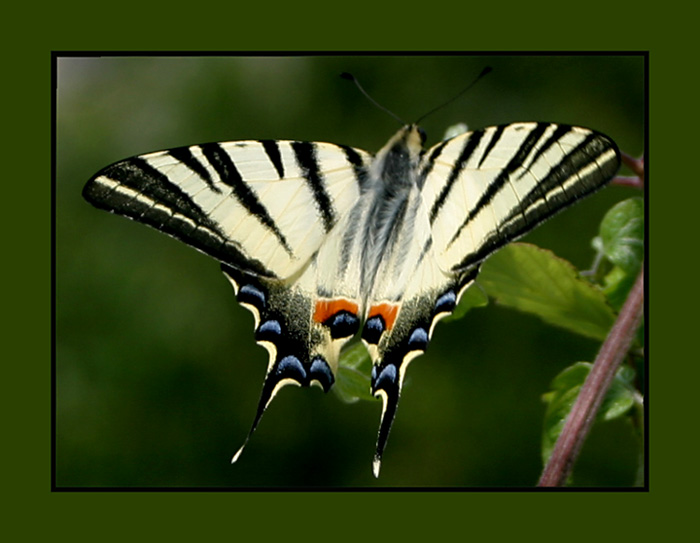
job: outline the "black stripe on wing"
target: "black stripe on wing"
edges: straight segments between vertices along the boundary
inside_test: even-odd
[[[506,166],[501,171],[496,178],[492,181],[484,192],[475,206],[470,211],[463,223],[455,233],[450,244],[460,235],[462,231],[484,208],[490,204],[495,196],[504,186],[510,179],[512,173],[523,165],[524,162],[544,133],[549,125],[544,123],[538,123],[533,130],[531,130]],[[483,156],[479,163],[483,163]]]
[[[505,217],[501,218],[496,231],[492,232],[481,244],[478,250],[465,256],[463,260],[453,267],[454,271],[463,270],[483,260],[494,251],[511,241],[523,235],[553,215],[601,188],[614,177],[620,165],[620,153],[614,142],[602,134],[591,131],[575,148],[562,157],[561,161],[550,169],[549,173],[535,185]],[[554,135],[562,136],[573,129],[561,124],[544,144],[548,147],[556,143]],[[481,200],[490,200],[503,184],[498,177],[489,187]],[[450,243],[455,241],[461,232],[477,214],[473,211],[467,217]],[[601,157],[611,151],[615,157],[599,163]],[[578,180],[565,189],[564,185],[567,180],[578,176]],[[540,157],[543,151],[540,150],[530,162],[532,164]],[[515,157],[522,155],[519,150]]]
[[[562,124],[557,126],[553,132],[542,145],[541,145],[533,156],[530,162],[532,164],[536,163],[543,154],[573,130],[573,127],[569,125],[564,125]],[[520,177],[525,176],[528,170],[524,170]]]
[[[325,187],[325,183],[320,168],[316,153],[316,146],[314,143],[293,141],[291,145],[296,157],[298,165],[315,199],[317,208],[321,216],[325,231],[328,232],[332,229],[336,222],[335,211]]]
[[[495,147],[500,140],[502,136],[507,125],[499,125],[493,132],[489,141],[480,159],[477,167],[480,168],[490,153]]]
[[[221,194],[221,190],[215,185],[207,169],[193,154],[190,147],[179,147],[168,151],[169,155],[186,166],[200,177],[212,191]]]
[[[266,208],[260,201],[255,193],[242,177],[228,153],[217,143],[208,143],[200,146],[204,155],[209,161],[219,176],[221,182],[231,187],[237,200],[269,230],[273,233],[288,254],[293,257],[293,252],[284,236],[273,219],[269,214]]]
[[[279,178],[281,179],[285,177],[284,163],[283,163],[279,147],[279,143],[275,140],[260,140],[264,150],[271,162],[277,172]]]
[[[471,133],[464,146],[457,160],[451,169],[450,174],[438,197],[434,203],[430,213],[430,223],[432,224],[446,201],[449,194],[454,184],[465,165],[472,156],[482,139],[484,131],[482,130]],[[436,149],[441,151],[444,146],[444,143]],[[430,164],[434,163],[435,159],[431,156]]]
[[[338,145],[344,152],[347,160],[351,165],[361,192],[363,192],[367,184],[368,176],[367,166],[363,160],[362,156],[354,149],[348,146],[342,145]]]
[[[100,171],[88,181],[83,190],[83,197],[95,207],[119,214],[150,226],[186,243],[216,259],[247,270],[261,276],[274,277],[273,273],[260,262],[245,255],[236,244],[230,241],[220,229],[218,224],[205,214],[179,186],[171,182],[167,176],[139,156],[112,165]]]
[[[444,147],[448,144],[450,140],[445,140],[434,146],[426,160],[423,161],[423,166],[418,177],[417,184],[418,189],[422,190],[427,177],[431,172],[435,164],[437,159],[443,151]]]

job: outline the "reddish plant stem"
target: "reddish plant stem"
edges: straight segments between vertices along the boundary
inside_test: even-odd
[[[645,175],[644,170],[644,157],[642,156],[638,159],[631,156],[621,151],[621,159],[624,165],[626,166],[631,170],[638,176],[643,179]]]
[[[612,184],[643,189],[645,183],[644,158],[643,156],[637,159],[623,152],[621,152],[622,163],[634,173],[634,176],[617,176],[610,182]]]
[[[611,184],[628,187],[642,189],[644,184],[643,179],[639,177],[635,176],[616,176],[611,182]]]
[[[564,486],[593,423],[600,406],[621,362],[628,352],[642,317],[644,301],[644,274],[642,269],[616,321],[601,348],[591,370],[567,419],[538,483],[540,487]]]

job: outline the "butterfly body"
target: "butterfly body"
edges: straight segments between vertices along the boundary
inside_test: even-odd
[[[384,401],[373,471],[378,475],[381,458],[395,413],[408,363],[425,351],[438,321],[452,312],[464,290],[473,282],[481,262],[496,249],[528,231],[554,213],[604,185],[619,167],[619,152],[611,139],[587,129],[547,123],[517,123],[469,132],[423,150],[424,134],[417,125],[403,126],[375,156],[361,150],[335,144],[263,140],[200,145],[159,152],[116,163],[95,175],[84,188],[84,196],[94,205],[143,222],[185,242],[219,260],[241,304],[254,314],[256,340],[270,353],[267,372],[253,425],[244,446],[275,394],[286,384],[317,385],[328,391],[335,381],[341,348],[358,334],[372,357],[371,393]]]

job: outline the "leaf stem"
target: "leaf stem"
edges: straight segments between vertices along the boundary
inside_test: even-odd
[[[642,269],[615,323],[610,331],[597,356],[593,366],[567,419],[538,483],[540,487],[564,486],[593,423],[598,410],[621,362],[628,352],[642,317],[644,302],[644,273]]]

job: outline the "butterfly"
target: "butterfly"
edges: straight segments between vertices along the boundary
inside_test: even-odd
[[[604,186],[618,171],[621,156],[615,143],[605,135],[589,129],[556,123],[522,122],[469,131],[424,150],[425,134],[417,124],[405,124],[376,154],[339,144],[278,140],[250,140],[187,146],[133,157],[104,168],[87,182],[82,196],[94,206],[136,220],[184,242],[219,261],[239,303],[254,315],[255,340],[268,351],[269,360],[257,410],[249,433],[232,461],[237,460],[275,395],[284,385],[319,386],[327,392],[335,382],[342,347],[358,334],[372,359],[371,394],[381,399],[382,409],[372,472],[377,477],[409,362],[426,351],[437,322],[455,309],[463,292],[475,281],[481,263],[496,250],[529,231],[554,214]]]

